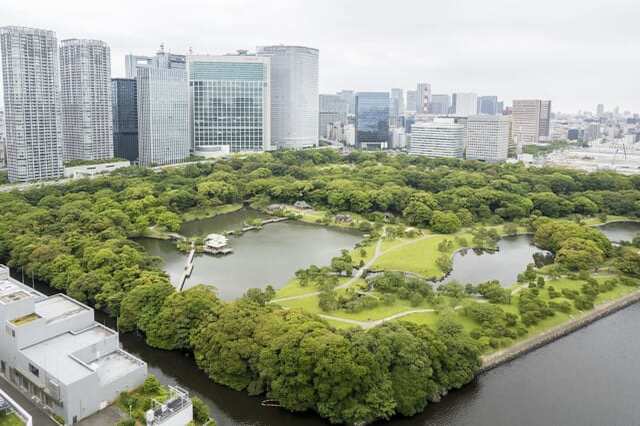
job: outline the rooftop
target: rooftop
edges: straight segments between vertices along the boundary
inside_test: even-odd
[[[47,325],[67,318],[85,311],[90,311],[90,308],[68,297],[61,294],[58,294],[47,298],[36,303],[35,308],[37,314],[46,319]]]
[[[101,384],[106,384],[129,374],[139,368],[143,363],[143,362],[123,351],[119,350],[101,357],[89,363],[90,366],[96,370],[99,380]]]
[[[14,280],[10,278],[5,280],[0,280],[0,304],[10,304],[22,300],[30,298],[40,298],[41,296],[38,292],[14,281]]]
[[[115,334],[115,332],[96,323],[96,325],[77,333],[68,332],[25,348],[21,351],[26,357],[46,371],[50,375],[55,378],[61,383],[69,384],[93,374],[93,369],[73,356],[75,352],[98,343]]]

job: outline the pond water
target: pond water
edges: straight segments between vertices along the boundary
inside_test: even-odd
[[[541,262],[549,253],[533,245],[533,237],[529,235],[503,237],[498,243],[496,251],[476,250],[468,249],[457,252],[453,258],[453,268],[451,273],[441,282],[445,283],[456,281],[462,284],[477,284],[498,279],[503,286],[507,287],[516,283],[518,274],[524,271],[529,263]]]
[[[640,222],[614,222],[603,225],[597,227],[601,231],[613,242],[632,241],[635,236],[640,232]]]
[[[184,288],[189,288],[198,284],[204,284],[216,287],[221,298],[227,300],[239,298],[250,288],[263,288],[269,284],[276,288],[281,287],[294,276],[295,271],[313,264],[321,266],[329,263],[331,258],[340,254],[341,249],[351,249],[362,239],[362,235],[357,231],[313,225],[292,221],[267,224],[261,231],[249,231],[240,236],[231,236],[228,244],[235,250],[231,255],[216,257],[204,254],[195,256],[192,275],[187,279]],[[173,242],[160,240],[142,239],[137,241],[152,255],[162,257],[165,261],[164,268],[175,283],[179,281],[186,262],[186,254],[178,252]],[[200,235],[240,228],[248,216],[259,217],[254,215],[255,210],[244,209],[238,212],[218,216],[212,219],[201,221],[187,230],[191,235]]]
[[[241,229],[247,221],[258,218],[266,220],[269,216],[257,210],[249,208],[243,208],[233,212],[222,214],[209,218],[185,222],[180,229],[179,233],[187,237],[205,236],[211,233],[221,233],[228,231]]]

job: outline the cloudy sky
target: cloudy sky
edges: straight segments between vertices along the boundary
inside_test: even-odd
[[[618,104],[622,110],[640,111],[640,0],[631,0],[400,0],[0,0],[0,25],[32,26],[55,30],[60,38],[98,38],[111,45],[113,76],[124,75],[124,53],[152,54],[162,41],[172,52],[185,53],[190,46],[195,53],[227,53],[266,44],[295,44],[320,48],[320,93],[331,93],[344,88],[359,90],[387,90],[392,87],[414,88],[417,81],[431,82],[433,93],[474,91],[481,95],[496,95],[508,102],[515,98],[552,98],[555,111],[595,110],[596,103],[604,103],[609,110]]]

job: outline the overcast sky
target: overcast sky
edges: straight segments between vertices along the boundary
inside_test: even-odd
[[[549,98],[555,111],[595,110],[596,103],[604,103],[608,110],[619,104],[621,110],[640,111],[640,0],[399,0],[0,0],[0,24],[40,27],[56,31],[59,38],[94,38],[104,40],[111,46],[113,76],[123,76],[125,53],[152,54],[162,41],[171,52],[184,53],[192,46],[194,53],[227,53],[266,44],[297,44],[320,49],[320,93],[332,93],[341,89],[385,91],[392,87],[414,88],[417,81],[431,82],[433,94],[470,91],[483,95],[496,95],[508,102],[515,98]]]

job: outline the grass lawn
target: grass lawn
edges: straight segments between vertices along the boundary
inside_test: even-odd
[[[188,210],[182,214],[182,218],[185,222],[213,217],[222,214],[229,213],[240,210],[244,205],[237,203],[239,204],[230,204],[214,207],[199,207]]]
[[[23,426],[24,422],[14,413],[11,413],[7,414],[0,414],[0,426]]]

